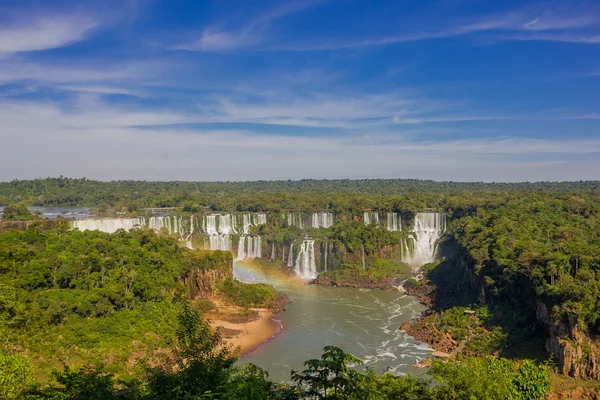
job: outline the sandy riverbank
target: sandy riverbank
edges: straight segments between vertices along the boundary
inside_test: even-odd
[[[224,304],[215,298],[213,300],[217,306],[217,311],[209,313],[207,316],[212,327],[216,329],[221,329],[221,333],[224,341],[235,348],[239,348],[240,355],[244,355],[250,352],[263,343],[269,340],[278,334],[282,329],[281,325],[272,319],[274,313],[268,309],[260,308],[253,308],[249,310],[258,314],[254,317],[247,321],[236,321],[230,317],[240,315],[244,310],[238,307]]]

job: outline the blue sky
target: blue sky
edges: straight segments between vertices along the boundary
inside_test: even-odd
[[[0,180],[63,175],[96,179],[195,180],[229,180],[390,177],[469,181],[503,181],[600,179],[600,1],[488,1],[472,0],[408,1],[308,0],[300,1],[104,0],[100,1],[3,0],[0,5]]]

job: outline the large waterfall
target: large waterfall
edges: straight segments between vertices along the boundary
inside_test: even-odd
[[[296,275],[302,278],[307,279],[312,279],[316,278],[317,274],[316,266],[314,245],[315,241],[311,239],[305,239],[301,245],[300,250],[297,256],[295,266],[295,271]]]
[[[387,213],[387,218],[386,229],[389,231],[401,231],[401,218],[399,213]]]
[[[333,213],[329,212],[316,212],[311,215],[300,213],[288,213],[283,215],[287,222],[287,226],[296,226],[302,229],[305,229],[311,227],[316,229],[323,228],[327,228],[331,227],[334,223],[334,218]]]
[[[376,212],[364,212],[363,220],[365,225],[369,225],[373,224],[377,226],[379,225],[379,214]]]
[[[84,219],[72,221],[72,227],[82,231],[87,230],[97,230],[108,233],[113,233],[119,229],[130,230],[136,227],[141,227],[145,225],[145,222],[143,218],[97,218],[93,219]]]
[[[302,229],[304,229],[304,226],[303,215],[298,213],[288,213],[287,216],[287,225],[290,226],[297,226]]]
[[[333,213],[323,212],[319,212],[321,213],[313,213],[312,216],[312,225],[311,223],[312,228],[328,228],[332,226],[334,222]]]
[[[103,232],[112,233],[120,229],[128,230],[138,227],[148,227],[157,231],[165,230],[170,234],[178,235],[185,243],[187,247],[192,247],[192,235],[196,232],[207,235],[208,239],[205,246],[212,250],[232,250],[232,235],[237,234],[241,235],[240,240],[243,250],[244,258],[253,258],[261,256],[261,240],[258,236],[250,237],[250,227],[267,223],[267,215],[260,213],[245,213],[240,215],[228,213],[202,216],[191,216],[187,217],[171,215],[129,218],[104,218],[84,219],[72,221],[72,227],[82,230],[98,230]],[[240,252],[240,247],[238,243],[238,259]]]
[[[417,213],[415,216],[413,232],[414,236],[412,250],[407,255],[405,260],[407,264],[414,266],[420,266],[435,261],[437,250],[437,242],[444,233],[446,225],[446,215],[442,213],[434,213],[426,212],[424,213]]]
[[[72,227],[81,230],[97,230],[108,233],[113,233],[119,229],[130,230],[137,227],[148,227],[157,231],[164,229],[170,234],[176,234],[186,238],[193,232],[194,226],[193,218],[190,218],[188,225],[188,219],[180,216],[153,216],[149,217],[123,218],[104,218],[84,219],[72,221]]]
[[[262,252],[261,248],[262,246],[262,240],[260,236],[253,237],[251,236],[240,236],[238,245],[237,260],[243,260],[257,258],[261,258]]]
[[[292,267],[293,265],[293,243],[291,243],[287,262],[287,267]]]

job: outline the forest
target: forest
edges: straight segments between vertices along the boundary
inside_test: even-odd
[[[303,371],[290,371],[290,384],[271,382],[266,372],[253,365],[236,364],[237,353],[223,342],[218,332],[212,330],[190,302],[183,278],[194,270],[223,269],[228,262],[231,266],[231,254],[224,252],[198,252],[179,247],[173,238],[142,229],[112,233],[67,230],[66,224],[50,229],[34,224],[25,231],[11,230],[0,234],[0,326],[3,342],[0,351],[0,397],[11,399],[192,399],[197,398],[236,399],[452,399],[467,395],[479,398],[508,398],[533,399],[547,391],[549,386],[549,367],[528,362],[518,365],[509,360],[490,358],[466,358],[457,363],[434,362],[429,378],[378,374],[371,370],[359,371],[349,365],[360,365],[360,360],[336,347],[325,346],[321,359],[307,360]],[[237,304],[265,304],[277,294],[269,285],[246,285],[225,278],[219,285],[223,294]],[[485,379],[474,381],[468,378],[474,373],[485,374]]]
[[[241,182],[177,182],[116,181],[108,182],[60,177],[6,182],[0,182],[0,206],[16,203],[23,203],[35,206],[86,206],[100,209],[117,208],[121,211],[139,211],[145,207],[188,207],[189,211],[200,206],[220,211],[328,210],[353,213],[365,209],[418,211],[428,207],[452,207],[453,199],[469,198],[473,202],[489,199],[500,193],[499,202],[505,193],[524,191],[566,192],[587,192],[600,190],[600,181],[516,183],[491,183],[439,182],[427,180],[405,179],[265,181]]]

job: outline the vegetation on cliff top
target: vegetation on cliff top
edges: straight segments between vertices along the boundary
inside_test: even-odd
[[[2,219],[5,221],[30,220],[38,218],[38,216],[28,210],[26,206],[19,204],[13,204],[5,207],[2,214]]]
[[[189,294],[183,281],[192,271],[225,270],[231,277],[232,257],[230,252],[192,251],[181,247],[175,239],[159,235],[148,229],[135,229],[129,232],[121,231],[110,234],[94,231],[67,230],[66,225],[49,231],[35,225],[26,231],[13,230],[0,233],[0,334],[4,339],[0,350],[24,354],[31,362],[33,376],[45,380],[53,368],[58,368],[64,363],[74,368],[99,363],[106,364],[105,371],[118,373],[126,379],[144,374],[140,360],[151,359],[157,350],[168,347],[174,340],[177,313]],[[255,287],[237,282],[236,287],[253,291]]]

